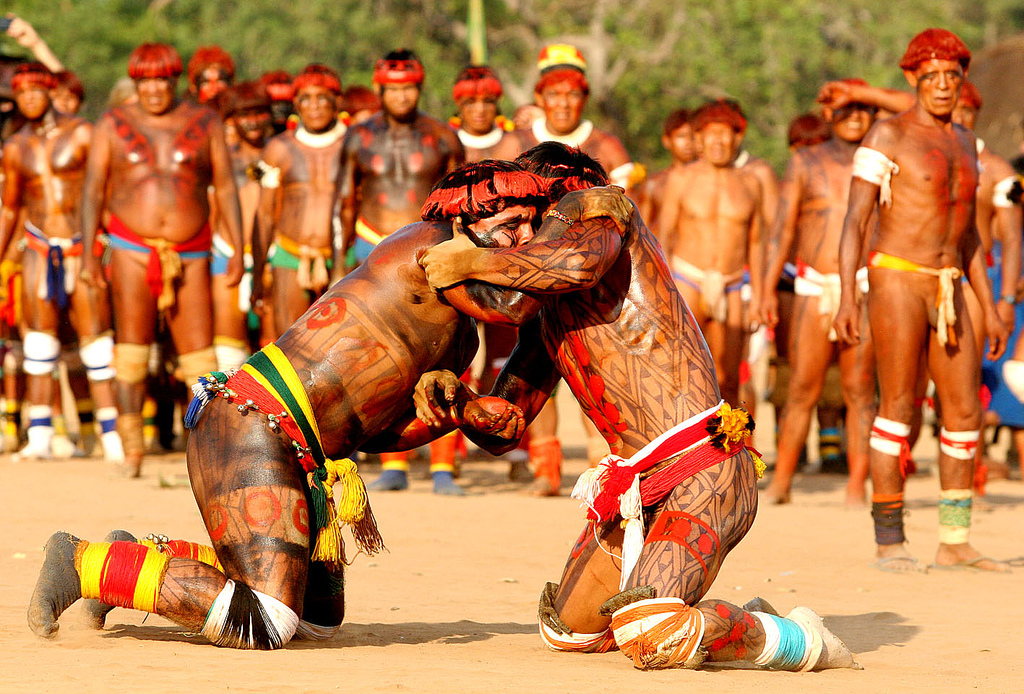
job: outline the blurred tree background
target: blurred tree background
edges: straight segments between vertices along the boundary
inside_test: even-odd
[[[485,0],[489,60],[506,82],[505,112],[532,98],[536,55],[549,42],[578,44],[588,61],[592,95],[585,115],[621,137],[635,159],[658,168],[667,162],[658,140],[665,114],[681,106],[695,106],[709,97],[730,96],[740,100],[751,122],[746,147],[781,168],[786,158],[785,132],[790,118],[813,107],[817,87],[827,79],[858,76],[881,86],[906,87],[896,63],[912,35],[934,25],[956,31],[975,52],[1024,29],[1024,3],[1019,0],[934,0],[914,3],[889,0],[672,0]],[[467,43],[467,0],[11,0],[5,8],[29,20],[68,67],[80,75],[87,88],[86,116],[96,117],[103,109],[108,90],[126,70],[126,58],[134,46],[148,40],[174,43],[186,61],[197,46],[219,43],[235,57],[240,78],[253,78],[267,70],[281,68],[293,73],[310,61],[321,61],[341,71],[344,84],[369,84],[373,62],[391,48],[404,46],[417,51],[428,70],[422,109],[440,118],[451,115],[450,83],[469,58]],[[8,38],[1,47],[8,54],[23,50]]]

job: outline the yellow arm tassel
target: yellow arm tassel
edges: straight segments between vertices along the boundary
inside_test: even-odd
[[[328,522],[318,533],[311,560],[323,562],[335,568],[345,562],[343,541],[339,524],[333,503],[329,500],[327,505],[328,513]]]
[[[346,458],[339,461],[326,460],[326,467],[329,472],[328,478],[332,483],[332,487],[340,482],[340,493],[337,497],[337,514],[341,522],[347,524],[355,524],[363,519],[368,502],[365,487],[358,475],[356,463]],[[333,491],[328,493],[329,498],[334,496]]]

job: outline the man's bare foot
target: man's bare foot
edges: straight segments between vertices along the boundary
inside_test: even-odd
[[[80,579],[75,567],[75,552],[80,540],[65,532],[57,532],[50,537],[45,546],[43,563],[28,609],[28,623],[33,632],[44,638],[54,638],[59,631],[58,617],[71,605],[81,597]]]
[[[894,573],[927,573],[927,567],[925,566],[909,553],[904,544],[896,544],[892,545],[877,545],[875,567],[882,571]]]
[[[862,669],[844,643],[824,625],[821,617],[808,607],[797,606],[785,618],[798,622],[810,631],[816,643],[820,640],[821,645],[820,654],[816,659],[815,664],[808,669],[814,671],[829,669],[843,668]]]
[[[983,555],[975,549],[969,543],[957,544],[939,544],[934,565],[936,569],[951,570],[985,571],[997,573],[1011,573],[1011,567],[1006,562],[1002,562]]]
[[[86,599],[84,602],[84,608],[91,626],[96,629],[102,630],[105,626],[105,619],[108,613],[115,608],[96,599]],[[106,536],[103,541],[108,543],[118,541],[137,542],[137,538],[127,531],[121,530],[112,530]]]
[[[118,469],[124,477],[133,478],[140,478],[143,454],[126,454],[123,462],[115,463]]]
[[[784,488],[775,484],[774,480],[764,491],[764,497],[766,502],[773,505],[780,505],[787,504],[791,501],[789,488]]]
[[[560,485],[547,477],[541,476],[535,478],[534,482],[526,488],[528,494],[538,497],[555,497],[560,496]]]
[[[845,502],[844,504],[846,508],[855,509],[865,509],[868,505],[866,493],[862,485],[857,489],[852,489],[847,486]]]

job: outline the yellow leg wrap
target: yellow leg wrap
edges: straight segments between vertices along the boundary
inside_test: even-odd
[[[98,599],[106,604],[135,609],[152,613],[156,611],[156,606],[169,558],[156,550],[132,542],[92,543],[82,542],[76,552],[76,568],[79,574],[82,597]]]
[[[117,380],[131,384],[144,382],[149,373],[150,346],[127,343],[116,343],[114,347],[113,362]]]
[[[408,455],[407,452],[399,452],[395,453],[381,453],[382,470],[394,470],[409,471]]]
[[[143,428],[143,418],[141,414],[137,413],[121,413],[118,417],[116,425],[117,431],[121,438],[125,454],[129,456],[136,455],[142,455],[145,449],[144,445]]]
[[[190,387],[200,376],[217,370],[217,360],[214,346],[210,346],[179,355],[178,360],[178,365],[175,371],[175,377]]]

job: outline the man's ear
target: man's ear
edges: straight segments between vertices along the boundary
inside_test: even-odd
[[[539,92],[534,92],[534,104],[539,108],[543,109],[543,100]]]
[[[918,79],[914,71],[904,70],[903,71],[905,78],[912,88],[917,89]]]

